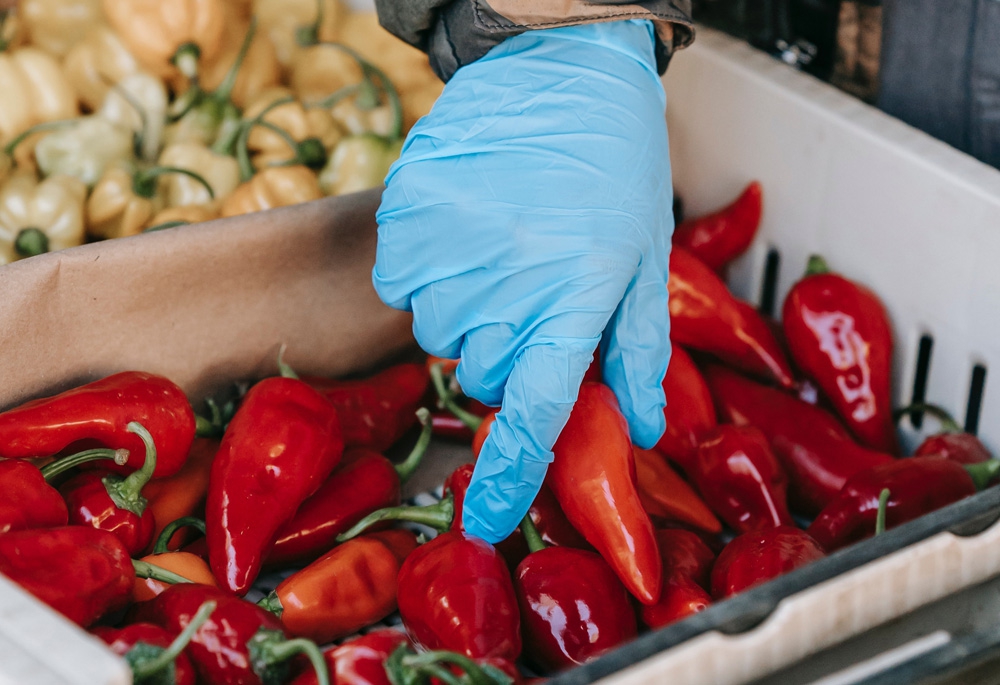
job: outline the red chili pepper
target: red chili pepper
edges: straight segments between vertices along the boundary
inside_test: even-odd
[[[711,604],[711,598],[706,591],[715,555],[697,534],[682,529],[658,529],[656,534],[664,570],[664,579],[660,597],[656,604],[642,607],[641,617],[644,624],[654,630],[704,610]]]
[[[312,561],[329,550],[336,542],[336,537],[370,513],[381,508],[400,505],[401,484],[407,481],[419,465],[430,443],[432,429],[426,408],[415,412],[424,428],[420,438],[405,461],[395,465],[379,453],[363,448],[350,448],[345,453],[342,462],[318,490],[304,502],[292,518],[278,529],[274,545],[266,557],[267,566],[284,566]]]
[[[799,368],[816,382],[853,434],[866,446],[892,454],[900,452],[892,412],[890,390],[893,345],[891,327],[884,306],[874,293],[857,283],[830,272],[821,257],[812,256],[805,277],[793,286],[784,303],[782,321],[791,354]]]
[[[777,577],[825,556],[820,544],[805,531],[791,526],[781,526],[765,530],[745,533],[735,538],[725,547],[714,565],[711,578],[712,594],[716,599],[721,599]]]
[[[794,386],[792,370],[781,348],[764,319],[750,306],[735,299],[729,292],[722,280],[703,263],[685,250],[675,247],[671,251],[668,283],[671,326],[671,340],[675,343],[715,355],[725,362],[752,374],[773,380],[788,389]]]
[[[402,562],[417,546],[416,536],[412,532],[401,530],[389,530],[358,537],[338,546],[316,561],[284,579],[272,593],[258,604],[278,616],[287,630],[293,635],[310,639],[318,643],[326,643],[352,634],[364,627],[381,620],[396,610],[397,598],[397,578]]]
[[[390,367],[368,378],[357,380],[338,380],[315,377],[303,377],[304,381],[317,390],[333,404],[340,418],[344,444],[349,447],[366,447],[379,452],[385,451],[403,436],[416,423],[415,414],[428,387],[428,374],[424,365],[408,363]]]
[[[207,621],[195,631],[187,652],[198,674],[199,681],[219,685],[260,685],[283,682],[287,679],[288,661],[299,654],[305,654],[313,665],[321,685],[329,685],[329,674],[321,653],[314,643],[303,638],[289,639],[277,617],[254,604],[229,595],[217,588],[192,584],[177,584],[151,600],[137,606],[137,619],[154,623],[174,633],[182,632],[191,624],[204,602],[212,600],[218,605]]]
[[[644,450],[633,446],[638,493],[643,506],[650,515],[659,518],[680,521],[711,533],[719,533],[723,527],[711,510],[686,481],[669,466],[663,456],[654,450]]]
[[[158,461],[154,476],[158,478],[171,475],[179,471],[186,459],[195,434],[195,416],[182,390],[166,378],[142,372],[122,372],[51,397],[35,400],[0,414],[0,458],[31,458],[54,455],[77,442],[94,441],[108,448],[128,450],[131,456],[124,472],[141,468],[143,464],[144,445],[140,438],[127,430],[128,423],[135,421],[141,423],[152,435],[157,448]]]
[[[157,451],[147,430],[139,423],[131,422],[126,429],[140,436],[145,445],[145,455],[142,468],[123,478],[111,472],[89,471],[75,476],[60,487],[60,491],[67,503],[70,523],[74,525],[86,525],[111,532],[123,542],[131,555],[139,554],[151,544],[156,523],[141,491],[153,475],[158,459]]]
[[[135,575],[129,554],[119,539],[109,532],[88,527],[67,526],[52,528],[11,532],[0,536],[0,572],[40,600],[82,627],[87,627],[103,616],[124,608],[130,599]]]
[[[399,612],[410,636],[418,644],[429,650],[451,650],[472,658],[500,657],[514,661],[522,650],[517,603],[510,575],[501,557],[492,545],[478,538],[452,531],[444,533],[411,553],[404,562],[398,577],[399,594],[398,598]]]
[[[391,685],[384,664],[398,647],[411,645],[405,634],[395,629],[381,629],[353,639],[324,651],[324,657],[332,677],[334,685]],[[319,685],[314,671],[307,671],[294,679],[289,685]]]
[[[652,524],[642,505],[635,484],[635,467],[627,426],[613,392],[601,384],[583,383],[569,419],[553,448],[554,460],[549,467],[546,480],[568,519],[601,554],[632,594],[646,605],[655,602],[660,592],[661,566]]]
[[[897,418],[906,414],[920,412],[929,414],[941,423],[941,431],[926,438],[915,451],[913,456],[939,456],[963,464],[972,464],[985,462],[993,459],[991,452],[975,435],[965,432],[962,428],[948,412],[939,406],[924,403],[911,405],[895,412]]]
[[[597,553],[564,547],[546,547],[529,519],[520,524],[531,553],[520,563],[514,575],[514,585],[519,603],[526,655],[531,662],[547,672],[558,671],[589,660],[635,637],[637,632],[635,615],[628,592],[610,567]]]
[[[269,551],[278,529],[293,517],[301,504],[319,488],[337,465],[343,453],[343,443],[338,416],[332,404],[305,383],[294,378],[273,377],[263,380],[251,388],[228,426],[212,468],[206,510],[207,540],[211,568],[221,586],[235,594],[245,594],[259,573],[264,555]]]
[[[177,635],[151,623],[134,623],[123,628],[97,627],[90,632],[107,643],[111,651],[125,659],[133,673],[133,682],[137,685],[169,682],[175,685],[195,685],[197,679],[194,667],[184,652],[194,633],[209,617],[216,607],[215,602],[209,601],[204,604],[186,629]]]
[[[672,239],[673,245],[688,250],[714,270],[719,270],[748,249],[758,229],[762,213],[762,188],[759,182],[753,181],[742,192],[740,196],[729,205],[717,211],[695,219],[685,221],[676,226]]]
[[[874,534],[879,497],[882,489],[888,489],[891,494],[887,503],[886,527],[894,527],[951,503],[972,495],[1000,472],[1000,461],[992,460],[984,463],[965,465],[935,455],[897,460],[857,474],[848,481],[838,495],[819,514],[807,530],[827,551],[833,551]]]
[[[657,450],[686,469],[691,467],[702,435],[717,424],[712,398],[704,379],[688,353],[678,345],[674,345],[666,374],[662,384],[667,402],[664,410],[666,429],[656,446]]]
[[[721,417],[737,425],[749,425],[758,428],[767,438],[772,449],[788,476],[791,486],[789,495],[793,508],[814,515],[833,499],[851,476],[874,466],[893,461],[892,456],[870,450],[855,443],[836,418],[819,407],[808,404],[782,391],[764,386],[715,364],[704,372]]]
[[[697,466],[690,475],[708,504],[727,524],[740,533],[784,525],[791,525],[793,521],[787,507],[787,476],[769,448],[766,437],[761,431],[751,426],[739,426],[725,424],[717,427],[707,435],[699,447]]]

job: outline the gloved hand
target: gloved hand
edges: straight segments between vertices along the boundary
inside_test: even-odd
[[[664,112],[666,99],[655,66],[652,24],[632,20],[527,32],[508,39],[455,74],[431,112],[412,128],[398,162],[390,169],[378,214],[379,238],[373,281],[378,294],[389,306],[414,312],[413,331],[418,342],[429,354],[461,359],[456,376],[466,394],[484,403],[502,406],[479,457],[463,510],[466,531],[495,543],[510,534],[530,507],[553,456],[551,450],[574,405],[581,380],[600,342],[605,382],[616,392],[634,443],[651,448],[664,430],[662,382],[669,358],[667,288],[672,193]]]

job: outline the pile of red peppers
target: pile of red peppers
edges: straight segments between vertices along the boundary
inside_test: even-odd
[[[751,244],[764,211],[761,186],[753,182],[729,207],[677,226],[670,267],[671,361],[664,380],[666,432],[653,450],[634,448],[614,394],[600,382],[599,362],[588,373],[541,490],[518,530],[496,547],[464,532],[462,510],[476,455],[492,424],[493,410],[462,396],[454,380],[455,362],[437,359],[391,366],[368,378],[344,380],[299,376],[279,358],[280,375],[259,380],[227,407],[208,401],[211,417],[197,417],[183,391],[165,377],[125,371],[0,413],[0,572],[106,643],[131,666],[136,683],[501,684],[528,682],[524,673],[549,675],[594,658],[648,630],[660,628],[851,544],[975,493],[996,479],[1000,465],[982,444],[931,405],[907,408],[937,417],[943,426],[910,456],[902,456],[891,403],[892,332],[885,309],[875,294],[812,257],[805,276],[788,293],[778,325],[729,293],[720,274]],[[432,437],[470,443],[470,461],[447,476],[440,503],[423,507],[403,504],[400,488],[418,467]],[[260,573],[280,570],[284,579],[270,593],[251,603]],[[398,611],[404,629],[364,631]]]

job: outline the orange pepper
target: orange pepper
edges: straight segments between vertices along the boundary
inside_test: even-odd
[[[148,230],[160,227],[172,227],[176,225],[198,223],[218,218],[218,208],[214,205],[188,205],[166,208],[155,214],[143,230]]]
[[[191,553],[182,551],[147,555],[141,558],[140,561],[152,564],[162,569],[169,571],[195,583],[218,587],[217,583],[207,563],[200,557]],[[133,590],[133,602],[139,602],[151,599],[165,591],[172,584],[150,578],[142,578],[137,576]]]
[[[669,466],[665,458],[656,451],[642,449],[632,446],[635,458],[637,484],[641,502],[650,515],[683,522],[708,532],[717,533],[722,529],[721,523],[689,484]]]
[[[23,22],[23,27],[29,42],[56,57],[63,57],[80,38],[85,31],[91,27],[102,23],[100,0],[21,0],[18,10]]]
[[[297,34],[303,29],[310,29],[315,32],[315,39],[326,41],[336,39],[345,10],[339,0],[254,0],[254,13],[258,18],[262,27],[266,28],[267,37],[273,44],[278,61],[283,68],[289,68],[303,46],[299,43]],[[317,11],[321,6],[323,13],[319,26],[317,26]]]
[[[140,70],[140,65],[118,35],[110,28],[104,25],[98,25],[93,27],[72,47],[63,60],[62,67],[70,84],[75,91],[80,101],[88,110],[95,111],[100,108],[113,84]]]
[[[411,531],[389,530],[358,537],[338,546],[315,562],[285,579],[260,605],[279,615],[285,627],[295,636],[311,639],[320,644],[348,635],[383,618],[396,610],[397,575],[405,557],[417,547],[416,537]]]
[[[311,170],[304,166],[298,165],[285,167],[268,167],[260,171],[248,181],[240,185],[222,204],[220,212],[223,217],[233,216],[320,199],[323,195],[316,176]]]
[[[215,439],[196,438],[192,445],[189,456],[182,469],[172,476],[151,481],[144,487],[143,494],[148,500],[147,506],[152,512],[157,523],[153,538],[158,540],[166,526],[176,520],[199,513],[207,494],[209,476],[212,462],[219,446],[219,441]],[[185,531],[178,531],[168,543],[184,544],[186,540]]]

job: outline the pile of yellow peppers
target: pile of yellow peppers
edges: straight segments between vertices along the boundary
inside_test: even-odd
[[[22,0],[0,27],[0,264],[95,240],[135,235],[141,232],[288,205],[378,186],[398,154],[406,131],[437,100],[443,86],[428,66],[426,56],[384,31],[373,13],[353,13],[333,0]]]

